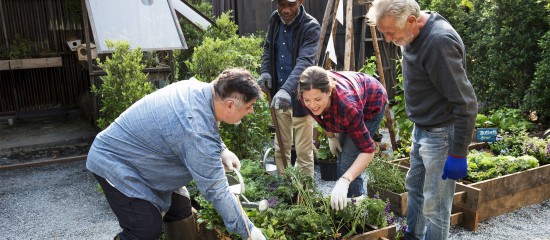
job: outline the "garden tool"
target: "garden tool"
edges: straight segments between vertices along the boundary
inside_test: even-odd
[[[285,169],[287,165],[287,161],[283,144],[282,139],[280,133],[278,122],[275,114],[275,110],[274,108],[270,107],[270,110],[271,115],[275,130],[277,141],[279,148],[281,156],[283,167],[282,169],[277,169],[279,173],[283,174]],[[268,98],[268,103],[271,107],[272,102],[272,98],[271,93],[270,91],[266,91]],[[266,88],[268,87],[267,85]]]
[[[274,150],[274,148],[272,147],[266,147],[263,159],[262,158],[262,163],[265,171],[269,174],[271,175],[275,175],[279,172],[277,172],[277,167],[275,163]]]
[[[237,198],[241,197],[245,200],[242,202],[240,202],[241,206],[249,208],[255,208],[262,212],[266,211],[269,207],[268,201],[264,199],[260,201],[256,202],[252,202],[247,199],[244,195],[245,189],[245,185],[242,176],[238,170],[236,169],[235,168],[233,172],[236,177],[228,174],[226,174],[226,176],[228,180],[230,190]]]

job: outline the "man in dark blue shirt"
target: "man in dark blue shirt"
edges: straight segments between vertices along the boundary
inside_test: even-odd
[[[286,159],[290,159],[291,147],[294,143],[297,157],[296,162],[296,167],[306,174],[313,176],[314,171],[313,150],[313,121],[296,97],[296,91],[301,73],[306,68],[317,64],[317,53],[320,37],[320,26],[316,19],[306,13],[302,4],[304,0],[277,0],[277,9],[270,18],[268,32],[264,45],[264,51],[262,59],[261,74],[257,81],[265,92],[270,91],[273,98],[271,107],[275,108],[275,113],[282,143],[275,142],[275,158],[277,167],[280,171],[288,166],[283,165],[278,144],[284,145]]]

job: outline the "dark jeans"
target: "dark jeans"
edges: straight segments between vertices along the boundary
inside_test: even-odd
[[[342,152],[338,153],[338,158],[337,162],[338,166],[338,177],[340,177],[349,169],[356,159],[360,153],[354,142],[352,140],[346,133],[342,133],[341,136],[340,143],[342,147]],[[357,197],[365,194],[364,183],[364,179],[360,173],[349,185],[347,197],[350,198]],[[365,121],[364,122],[372,138],[377,131],[383,118],[385,113],[385,109],[387,104],[385,104],[380,113],[372,119]]]
[[[148,201],[136,198],[132,198],[128,197],[109,184],[105,179],[94,174],[94,176],[97,180],[102,188],[105,196],[110,206],[117,218],[120,226],[123,230],[118,235],[121,240],[134,239],[138,239],[143,240],[148,239],[155,240],[159,238],[162,232],[162,221],[171,222],[183,219],[192,215],[190,199],[175,193],[172,194],[171,205],[163,220],[160,210],[155,205]]]

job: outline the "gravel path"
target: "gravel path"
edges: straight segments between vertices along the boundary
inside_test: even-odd
[[[118,224],[103,195],[96,190],[96,181],[85,168],[85,161],[79,161],[71,163],[60,164],[24,169],[0,171],[0,239],[12,240],[17,239],[79,239],[110,240],[119,230]],[[452,227],[450,239],[494,240],[501,239],[513,240],[520,239],[550,239],[550,200],[539,204],[531,205],[510,213],[496,217],[480,223],[478,232],[474,233],[458,227]],[[316,181],[323,192],[329,192],[335,182],[321,181],[318,176]],[[320,175],[316,166],[316,176]]]

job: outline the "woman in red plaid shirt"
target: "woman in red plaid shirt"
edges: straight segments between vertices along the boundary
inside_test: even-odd
[[[365,193],[363,181],[361,174],[374,157],[375,144],[372,137],[377,130],[384,115],[387,99],[387,94],[385,89],[379,81],[368,75],[360,72],[334,71],[326,70],[320,67],[313,66],[306,69],[301,75],[298,90],[298,97],[309,113],[327,132],[329,139],[329,146],[332,153],[338,155],[338,173],[340,177],[331,193],[331,205],[333,209],[340,210],[346,206],[349,198],[362,199]]]

